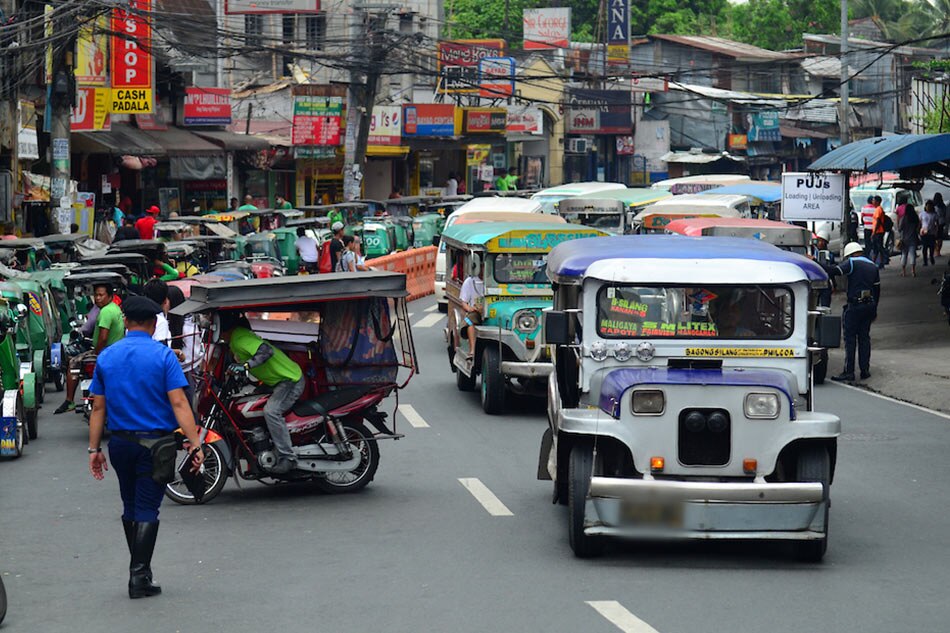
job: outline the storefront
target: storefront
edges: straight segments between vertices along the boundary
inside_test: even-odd
[[[507,110],[503,108],[463,108],[463,127],[466,145],[466,168],[465,172],[466,190],[471,193],[493,189],[497,178],[506,174],[510,164],[509,159],[508,146],[505,136],[507,120]]]
[[[549,183],[549,164],[551,152],[551,132],[553,125],[549,115],[540,108],[531,106],[509,108],[506,129],[506,140],[514,149],[513,153],[516,158],[521,188],[528,189],[542,188]]]
[[[275,183],[286,195],[294,194],[292,198],[298,206],[325,204],[341,201],[343,193],[343,145],[345,125],[347,115],[346,87],[341,85],[314,85],[293,85],[293,120],[292,137],[294,165],[290,185],[296,185],[296,191],[291,187]],[[281,166],[275,164],[274,168],[280,171]]]
[[[408,104],[403,106],[402,136],[404,144],[409,147],[408,167],[409,171],[409,195],[426,195],[442,193],[450,174],[463,174],[466,170],[465,142],[460,138],[462,127],[461,111],[452,104]],[[464,180],[460,178],[460,189]]]
[[[366,156],[367,160],[364,176],[362,198],[371,200],[388,198],[392,192],[398,190],[404,192],[408,190],[409,174],[407,159],[409,148],[402,146],[402,106],[385,106],[375,105],[371,119]]]
[[[627,140],[633,134],[630,93],[626,91],[568,88],[569,103],[565,123],[565,182],[590,181],[612,181],[628,183],[633,169],[633,139]]]

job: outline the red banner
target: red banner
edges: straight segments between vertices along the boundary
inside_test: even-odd
[[[232,109],[230,101],[230,89],[224,88],[187,87],[185,91],[183,121],[185,125],[229,125],[232,121]]]
[[[111,55],[111,75],[113,88],[152,88],[151,28],[147,17],[151,8],[151,0],[130,0],[128,9],[113,9],[112,29],[116,34],[112,36]]]

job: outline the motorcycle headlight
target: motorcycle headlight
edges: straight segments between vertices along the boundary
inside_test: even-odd
[[[744,412],[746,417],[752,419],[776,419],[780,411],[780,403],[777,395],[770,393],[751,393],[746,395],[744,402]]]
[[[533,332],[537,329],[539,322],[537,315],[533,312],[529,312],[520,312],[515,315],[514,326],[516,330],[522,333],[529,334]]]

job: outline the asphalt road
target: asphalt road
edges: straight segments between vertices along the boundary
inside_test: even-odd
[[[845,420],[832,499],[830,549],[823,564],[796,563],[781,546],[757,544],[616,545],[600,560],[575,560],[567,543],[566,508],[550,504],[551,483],[535,481],[539,440],[545,424],[542,402],[513,402],[510,414],[493,418],[482,414],[476,395],[458,393],[444,357],[440,318],[430,298],[411,305],[421,371],[399,400],[413,408],[397,421],[406,438],[381,445],[381,465],[374,482],[358,495],[327,496],[308,486],[230,485],[214,502],[197,508],[165,503],[153,568],[165,591],[160,597],[130,602],[125,591],[128,558],[119,518],[121,509],[114,475],[98,483],[87,473],[86,427],[77,415],[51,416],[59,394],[52,394],[41,416],[40,436],[19,460],[0,464],[1,569],[11,604],[2,630],[34,633],[146,631],[152,632],[304,630],[326,632],[617,632],[801,631],[872,632],[947,630],[950,613],[945,591],[950,582],[948,518],[950,503],[950,420],[835,384],[819,389],[819,403]]]

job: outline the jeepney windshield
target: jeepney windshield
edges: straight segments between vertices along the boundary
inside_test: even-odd
[[[577,212],[562,212],[561,214],[567,222],[604,230],[618,234],[623,232],[623,213],[599,213]]]
[[[275,244],[271,241],[257,240],[246,242],[244,256],[250,258],[268,258],[280,260]]]
[[[791,336],[794,322],[793,315],[794,300],[792,292],[785,286],[712,285],[708,286],[624,286],[604,286],[597,294],[597,331],[600,337],[610,339],[636,338],[717,339],[762,339],[781,340]]]
[[[496,282],[506,284],[531,284],[548,283],[549,281],[546,275],[546,265],[547,253],[504,253],[493,256],[493,275]]]

